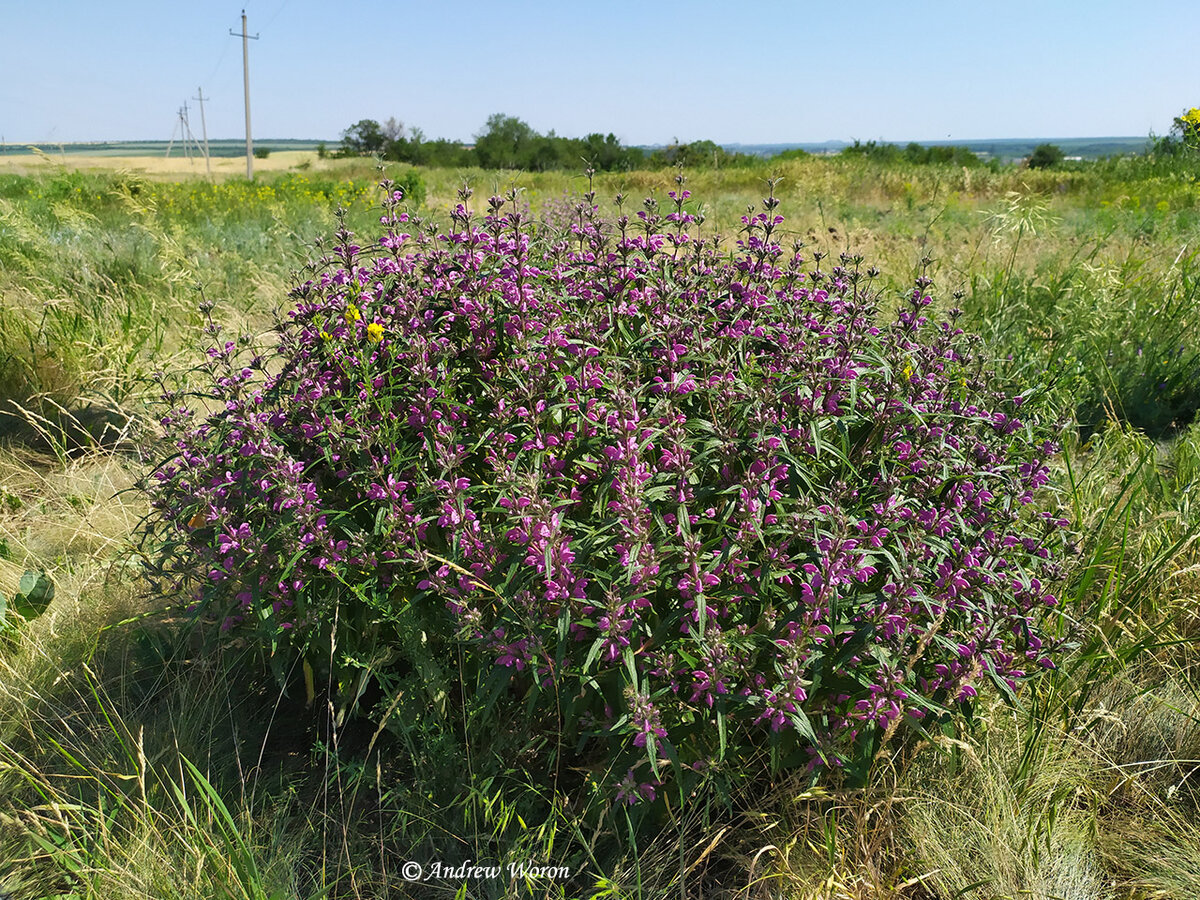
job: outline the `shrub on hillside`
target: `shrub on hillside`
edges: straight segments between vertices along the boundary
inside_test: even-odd
[[[848,157],[859,157],[886,164],[894,164],[904,162],[920,165],[941,164],[952,164],[956,166],[972,167],[982,165],[982,160],[967,147],[950,145],[924,146],[915,142],[909,142],[904,148],[892,143],[871,141],[863,143],[856,139],[852,144],[842,148],[841,154]]]
[[[421,227],[400,209],[401,194],[387,187],[379,239],[363,247],[343,227],[334,250],[293,294],[294,306],[271,349],[257,354],[211,332],[207,412],[168,389],[163,425],[176,451],[149,483],[160,570],[228,628],[268,649],[281,671],[300,658],[350,707],[374,680],[385,692],[379,710],[415,692],[434,711],[466,703],[477,724],[503,704],[523,702],[565,755],[598,764],[621,801],[642,802],[673,774],[680,788],[768,746],[776,766],[858,774],[898,730],[951,722],[987,683],[1009,694],[1028,673],[1051,663],[1037,625],[1057,573],[1052,550],[1063,521],[1032,507],[1055,447],[1026,415],[1022,397],[997,389],[973,340],[950,322],[931,321],[927,277],[894,305],[872,290],[874,272],[848,256],[829,269],[781,245],[776,198],[744,217],[735,250],[698,235],[682,178],[664,211],[653,200],[608,222],[597,214],[593,194],[567,239],[544,239],[510,199],[492,198],[480,217],[464,192],[447,229]]]
[[[1028,167],[1032,169],[1042,169],[1053,168],[1062,163],[1065,157],[1064,153],[1056,144],[1044,143],[1035,147],[1027,162]]]

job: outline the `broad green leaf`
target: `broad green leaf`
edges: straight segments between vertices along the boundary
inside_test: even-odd
[[[40,616],[54,598],[55,590],[53,582],[45,572],[26,571],[20,580],[20,592],[12,599],[11,608],[15,613],[28,620]]]

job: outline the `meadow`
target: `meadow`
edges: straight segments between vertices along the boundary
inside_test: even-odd
[[[198,621],[188,598],[155,587],[148,575],[155,553],[139,523],[149,512],[144,473],[167,453],[157,442],[161,372],[179,378],[183,395],[204,385],[206,326],[269,347],[305,263],[329,251],[338,227],[370,235],[380,220],[380,174],[370,161],[278,153],[255,182],[170,171],[43,159],[0,170],[0,586],[9,611],[0,622],[0,895],[16,898],[730,897],[833,898],[1192,898],[1200,895],[1200,502],[1200,186],[1200,164],[1190,159],[1120,158],[1051,169],[978,169],[817,156],[688,173],[687,211],[723,251],[735,247],[742,217],[773,190],[783,219],[781,243],[803,242],[805,254],[860,256],[880,271],[881,306],[898,306],[915,279],[928,272],[936,315],[961,307],[960,325],[979,336],[998,376],[1060,423],[1043,504],[1070,517],[1070,553],[1057,586],[1061,614],[1048,626],[1063,645],[1055,667],[1021,680],[1015,693],[981,689],[966,724],[884,747],[860,784],[810,783],[801,772],[772,775],[767,751],[749,754],[705,804],[666,808],[642,820],[582,789],[554,792],[534,776],[541,747],[527,734],[469,734],[466,760],[435,727],[385,727],[335,711],[333,699],[294,673],[283,683],[252,639]],[[518,188],[511,202],[547,233],[567,233],[590,181],[583,175],[392,167],[385,174],[411,186],[409,210],[445,228],[465,182],[475,191],[463,204],[483,217],[489,196]],[[675,171],[598,174],[591,184],[602,215],[615,212],[614,197],[669,199]],[[502,867],[498,874],[451,870],[414,884],[403,868],[409,862]],[[429,697],[396,694],[394,711],[442,702],[424,671]],[[473,778],[466,770],[497,754],[512,762]]]

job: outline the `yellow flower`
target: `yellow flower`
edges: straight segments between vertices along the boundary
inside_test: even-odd
[[[367,335],[370,341],[374,343],[381,343],[384,333],[384,327],[378,323],[372,323],[367,326]]]
[[[356,305],[350,302],[347,306],[345,313],[345,319],[348,324],[352,324],[360,319],[360,313]]]
[[[332,335],[322,329],[320,332],[320,336],[322,340],[327,342],[332,340]]]

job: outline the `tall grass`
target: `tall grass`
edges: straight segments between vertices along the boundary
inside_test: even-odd
[[[344,204],[361,219],[375,196],[371,182],[312,181],[302,174],[282,176],[273,183],[252,185],[247,182],[160,184],[128,174],[94,175],[65,172],[38,178],[0,176],[0,324],[7,338],[0,359],[0,436],[39,437],[43,446],[114,444],[144,393],[145,375],[187,353],[189,326],[199,321],[198,289],[224,305],[234,323],[252,331],[266,328],[295,271],[303,262],[301,249],[332,228],[334,206]]]

